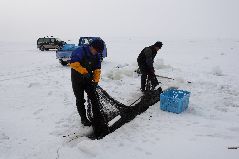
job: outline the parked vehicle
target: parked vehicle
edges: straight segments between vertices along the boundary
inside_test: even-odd
[[[48,51],[50,49],[57,49],[57,50],[61,48],[62,47],[67,43],[58,38],[50,37],[42,37],[44,38],[39,38],[37,41],[37,48],[38,48],[42,51],[46,51],[44,50]]]
[[[66,44],[62,46],[64,47],[62,47],[56,51],[56,57],[63,66],[67,65],[71,59],[71,55],[73,51],[77,49],[77,48],[82,46],[85,45],[89,45],[91,41],[95,40],[96,39],[102,39],[99,37],[80,37],[79,41],[78,46],[74,44]],[[105,44],[105,47],[101,55],[101,60],[103,60],[103,58],[107,57],[107,49]]]

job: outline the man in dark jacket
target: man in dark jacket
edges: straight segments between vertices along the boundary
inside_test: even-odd
[[[141,76],[141,91],[144,92],[145,90],[145,88],[147,77],[151,80],[153,88],[159,84],[157,79],[155,75],[155,71],[153,65],[155,56],[156,56],[158,50],[161,49],[162,45],[163,45],[162,42],[159,41],[154,44],[154,45],[147,47],[144,48],[139,55],[137,59],[138,64],[140,71],[142,75]]]
[[[100,110],[98,102],[98,98],[96,92],[96,86],[97,86],[100,79],[101,70],[101,66],[100,53],[102,53],[104,49],[104,42],[101,40],[93,40],[89,45],[85,45],[77,49],[72,53],[70,62],[71,72],[72,87],[76,98],[76,104],[78,112],[81,117],[81,121],[84,126],[99,125],[100,122],[104,121],[102,114],[101,115]],[[86,92],[92,104],[92,106],[93,118],[91,122],[88,119],[86,113],[85,105],[84,104],[86,100],[84,98],[84,91]]]

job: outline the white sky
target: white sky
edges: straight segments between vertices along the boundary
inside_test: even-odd
[[[239,0],[0,0],[0,41],[11,40],[34,40],[40,36],[53,35],[66,39],[73,39],[82,36],[89,36],[93,35],[102,36],[156,36],[166,38],[239,38]]]

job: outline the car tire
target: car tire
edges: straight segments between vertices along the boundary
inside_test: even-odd
[[[60,50],[60,46],[58,46],[54,49],[59,50]]]
[[[45,47],[43,46],[41,46],[40,49],[41,51],[45,51]]]
[[[63,59],[59,59],[59,63],[60,62],[62,66],[66,66],[68,63],[67,62],[62,60]]]

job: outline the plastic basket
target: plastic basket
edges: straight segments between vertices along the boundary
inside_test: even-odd
[[[170,90],[164,91],[164,92],[160,94],[160,109],[164,111],[168,111],[170,112],[177,113],[177,114],[182,112],[188,108],[190,93],[190,92],[182,90],[172,89],[168,89]]]

